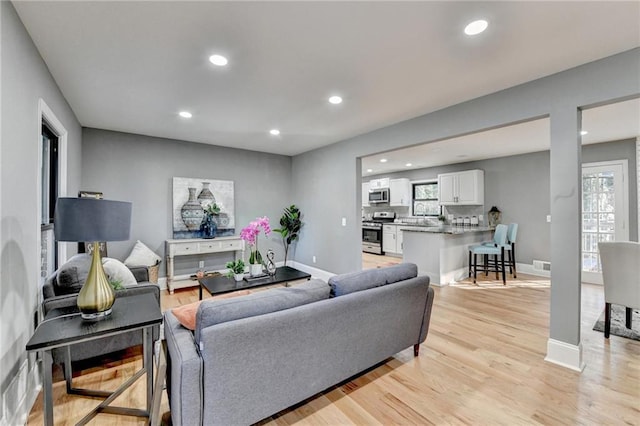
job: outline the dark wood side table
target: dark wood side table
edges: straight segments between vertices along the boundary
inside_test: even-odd
[[[297,280],[310,279],[311,275],[307,273],[288,266],[277,267],[275,276],[267,276],[260,278],[245,280],[237,282],[232,278],[221,276],[205,277],[198,280],[200,284],[199,293],[199,300],[202,300],[203,292],[203,288],[207,290],[212,296],[231,292],[263,286],[283,283]]]
[[[26,346],[27,351],[41,351],[43,361],[44,424],[53,426],[52,361],[51,349],[64,347],[68,349],[70,345],[93,340],[105,336],[114,335],[133,330],[141,330],[143,338],[143,367],[115,391],[109,392],[75,389],[74,394],[106,397],[104,401],[76,424],[84,425],[99,413],[108,413],[144,417],[150,417],[153,398],[153,354],[152,327],[162,322],[162,314],[155,296],[151,293],[117,297],[113,306],[111,315],[101,320],[92,322],[83,320],[78,312],[44,320],[37,328]],[[146,409],[142,410],[108,405],[145,373],[147,381]],[[69,354],[66,360],[70,360]]]

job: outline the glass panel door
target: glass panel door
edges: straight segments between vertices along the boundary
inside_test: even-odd
[[[585,282],[602,284],[601,266],[598,250],[598,242],[628,240],[626,201],[626,196],[624,192],[624,168],[622,163],[592,165],[585,164],[582,169],[582,281]]]

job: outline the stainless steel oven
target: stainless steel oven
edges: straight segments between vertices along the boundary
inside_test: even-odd
[[[382,249],[383,243],[383,223],[393,222],[395,219],[395,212],[380,211],[373,214],[372,220],[366,220],[362,222],[362,248],[363,252],[378,254],[384,254]]]
[[[363,222],[362,231],[362,248],[363,252],[367,252],[377,254],[382,254],[382,223],[367,222]]]

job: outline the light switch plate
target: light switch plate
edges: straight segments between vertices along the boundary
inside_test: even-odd
[[[343,217],[341,223],[342,221],[342,226],[346,226],[346,217]]]
[[[546,218],[546,222],[549,223],[551,222],[551,215],[547,215]]]

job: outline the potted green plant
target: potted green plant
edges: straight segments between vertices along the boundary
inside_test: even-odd
[[[300,230],[303,224],[301,220],[301,211],[294,205],[292,205],[284,209],[284,213],[280,219],[280,228],[273,230],[281,235],[285,251],[284,256],[284,265],[287,266],[287,260],[289,248],[292,243],[298,239]]]
[[[226,276],[230,278],[234,278],[237,281],[241,281],[244,277],[245,264],[244,264],[243,260],[239,259],[241,260],[231,261],[226,263],[225,267],[229,269]]]

